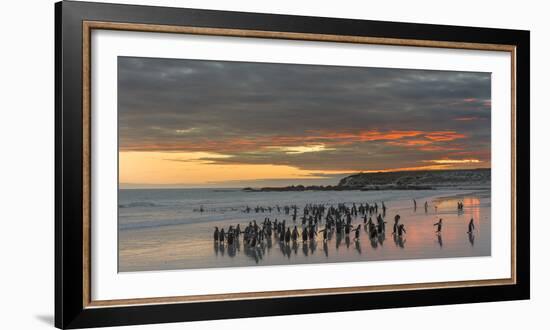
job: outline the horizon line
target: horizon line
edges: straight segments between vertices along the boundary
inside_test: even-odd
[[[251,188],[245,184],[232,187],[227,187],[215,186],[215,184],[224,184],[224,182],[208,183],[200,185],[190,185],[183,183],[130,183],[118,182],[118,190],[150,189],[238,189]],[[455,171],[465,171],[488,170],[493,169],[490,167],[477,167],[475,168],[466,168],[450,169],[446,168],[432,169],[390,170],[361,171],[343,176],[342,178],[348,177],[360,174],[405,173],[408,172],[432,172]],[[277,180],[300,181],[317,180],[304,178],[299,179],[287,178],[281,178],[279,179],[264,179],[250,180],[248,181]],[[332,185],[328,184],[324,185],[320,184],[315,185],[315,184],[308,186],[337,186],[338,183]],[[131,186],[141,186],[139,187],[121,187],[122,185]],[[231,183],[239,180],[234,180],[232,181],[227,181],[225,184]],[[284,185],[281,187],[289,186],[291,185]],[[301,184],[293,184],[296,185],[307,185]]]

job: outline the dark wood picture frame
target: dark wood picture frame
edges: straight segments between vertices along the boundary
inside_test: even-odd
[[[55,5],[55,46],[56,56],[55,107],[56,152],[55,199],[56,220],[55,227],[55,325],[60,328],[75,328],[278,315],[330,312],[370,309],[528,299],[530,285],[529,226],[529,110],[529,66],[530,38],[527,31],[356,20],[187,9],[63,1]],[[90,297],[90,182],[91,178],[90,165],[90,37],[92,28],[152,32],[181,33],[379,44],[510,51],[512,60],[512,171],[511,175],[512,193],[512,277],[508,279],[437,283],[418,285],[383,286],[236,294],[228,295],[159,298],[115,301],[92,301]]]

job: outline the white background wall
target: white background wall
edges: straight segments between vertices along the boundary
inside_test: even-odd
[[[523,327],[546,328],[550,289],[549,249],[547,244],[550,220],[543,215],[549,176],[547,169],[549,133],[547,128],[549,113],[548,91],[550,26],[546,1],[470,0],[452,1],[406,0],[364,1],[341,0],[328,2],[287,0],[267,1],[224,0],[178,1],[139,1],[118,1],[118,2],[243,11],[319,16],[524,29],[531,29],[531,122],[532,246],[532,299],[528,301],[415,308],[217,321],[164,325],[140,326],[144,329],[247,329],[259,327],[265,329],[296,328],[337,328],[357,326],[383,329],[404,326],[410,329],[519,328]],[[54,235],[54,153],[54,56],[53,1],[49,0],[5,1],[0,6],[0,147],[0,329],[44,329],[53,327]]]

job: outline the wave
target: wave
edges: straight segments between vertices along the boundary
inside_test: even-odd
[[[132,202],[124,204],[119,204],[119,208],[125,208],[144,207],[153,207],[160,206],[159,204],[151,202],[139,201],[141,202]]]

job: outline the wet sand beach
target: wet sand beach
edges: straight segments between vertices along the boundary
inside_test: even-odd
[[[126,191],[121,197],[123,203],[120,208],[119,233],[119,268],[120,272],[223,267],[305,264],[318,263],[353,262],[412,259],[489,256],[491,252],[490,190],[455,190],[412,192],[363,192],[351,191],[345,192],[245,193],[234,191],[201,191],[202,196],[180,204],[177,196],[191,192]],[[300,212],[307,203],[322,203],[326,205],[361,203],[376,203],[380,205],[383,200],[387,208],[384,219],[387,223],[385,234],[371,240],[364,224],[362,216],[352,217],[353,226],[361,224],[360,235],[357,241],[353,232],[349,235],[330,233],[324,242],[320,232],[316,238],[303,243],[301,238],[294,242],[280,242],[276,234],[266,239],[255,248],[243,243],[242,237],[231,245],[214,242],[213,231],[215,226],[227,230],[229,225],[245,227],[250,221],[255,220],[260,224],[266,218],[284,220],[291,230],[296,226],[301,233]],[[290,205],[290,202],[298,206],[298,219],[293,223],[292,215],[286,215],[283,211],[277,212],[276,205]],[[392,235],[393,219],[399,213],[401,222],[406,228],[405,236]],[[247,206],[253,207],[257,205],[272,206],[272,211],[246,213],[242,210]],[[472,234],[467,233],[469,220],[474,219],[475,229]],[[435,224],[441,217],[443,221],[441,233],[437,234]],[[464,204],[463,210],[456,209],[458,201]],[[416,211],[413,205],[413,197],[417,203]],[[424,208],[425,202],[429,204],[426,212]],[[376,221],[376,214],[371,217]]]

